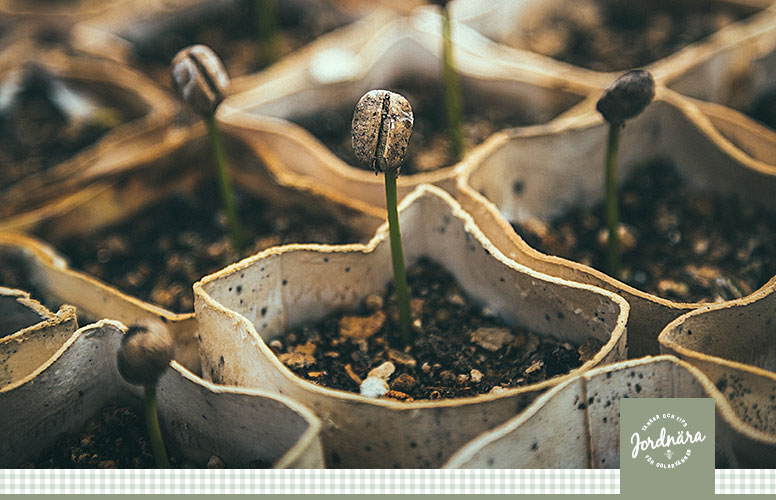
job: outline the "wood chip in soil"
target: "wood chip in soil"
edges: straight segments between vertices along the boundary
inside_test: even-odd
[[[604,344],[594,338],[578,351],[577,347],[548,337],[540,337],[522,328],[504,325],[492,311],[471,301],[447,271],[426,257],[408,269],[414,337],[411,349],[403,350],[398,334],[398,315],[392,283],[382,294],[369,295],[354,311],[336,312],[316,323],[296,328],[270,343],[271,350],[297,375],[325,387],[359,393],[361,383],[373,369],[389,361],[395,370],[388,379],[389,392],[383,397],[403,401],[466,397],[536,383],[568,372],[581,365],[580,351],[587,361],[590,350],[598,351]]]
[[[581,67],[603,72],[627,70],[646,65],[675,53],[685,46],[709,36],[730,24],[754,14],[758,8],[721,2],[680,2],[666,0],[627,2],[616,0],[568,0],[552,3],[547,9],[528,10],[519,23],[524,28],[506,36],[504,41],[509,45],[530,50]]]
[[[620,190],[621,221],[624,229],[621,279],[636,288],[674,301],[687,302],[705,301],[716,302],[738,298],[753,292],[776,274],[776,218],[773,213],[734,197],[694,191],[686,184],[672,165],[664,161],[656,161],[637,168]],[[533,247],[546,254],[560,256],[606,271],[605,210],[603,202],[590,209],[574,209],[546,225],[538,221],[514,225],[517,232]]]
[[[175,312],[189,312],[193,310],[192,284],[205,276],[245,257],[270,247],[288,243],[319,243],[336,244],[357,242],[360,237],[328,215],[313,212],[314,207],[281,208],[236,188],[237,209],[242,222],[247,246],[242,255],[238,255],[232,250],[215,180],[209,180],[200,184],[193,193],[174,193],[168,199],[149,207],[125,222],[85,236],[72,237],[56,243],[56,247],[68,258],[72,266],[115,286],[121,291]]]

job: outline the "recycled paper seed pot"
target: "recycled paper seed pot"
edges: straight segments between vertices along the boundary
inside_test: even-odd
[[[34,460],[62,434],[79,431],[86,421],[110,403],[141,407],[142,390],[123,381],[116,368],[116,353],[125,327],[117,322],[106,320],[76,330],[73,309],[64,310],[70,321],[32,326],[0,341],[0,446],[0,467],[17,467],[26,461]],[[324,465],[319,435],[320,423],[310,411],[287,399],[258,391],[216,386],[198,378],[173,361],[170,368],[160,379],[158,393],[160,424],[166,437],[166,446],[186,459],[202,465],[215,455],[228,467],[244,467],[257,460],[275,467],[315,468]]]
[[[623,359],[626,351],[625,325],[628,309],[624,300],[610,293],[540,274],[510,261],[487,240],[471,218],[445,191],[427,185],[419,187],[400,204],[400,218],[406,263],[410,265],[424,255],[444,266],[470,298],[492,309],[506,324],[523,326],[541,336],[549,336],[578,345],[593,336],[605,344],[593,358],[569,374],[555,377],[544,382],[476,397],[438,401],[401,402],[368,398],[357,394],[329,389],[298,378],[278,360],[266,343],[300,325],[323,317],[335,310],[353,308],[365,297],[380,290],[392,279],[387,226],[383,225],[367,245],[324,246],[320,245],[291,245],[270,249],[235,264],[195,284],[195,308],[200,334],[203,372],[215,382],[246,387],[255,387],[287,396],[312,409],[324,422],[323,438],[328,467],[439,467],[454,450],[477,434],[504,421],[546,389],[596,365]]]
[[[522,264],[548,274],[605,288],[625,297],[631,306],[629,325],[629,352],[632,357],[658,353],[657,335],[666,324],[684,312],[700,307],[701,303],[678,303],[637,289],[586,265],[541,253],[530,247],[511,227],[511,222],[537,221],[544,224],[575,206],[592,206],[603,197],[604,160],[607,126],[593,109],[557,120],[549,125],[514,130],[492,139],[460,166],[456,195],[488,237],[506,256]],[[776,169],[746,154],[723,137],[691,102],[659,86],[656,100],[638,117],[628,122],[622,134],[619,158],[619,178],[623,183],[636,166],[652,160],[668,158],[673,163],[683,181],[695,192],[738,196],[746,206],[775,210],[773,193],[776,188]]]
[[[776,440],[741,421],[723,396],[697,368],[672,356],[660,356],[622,362],[597,368],[565,382],[544,394],[519,415],[474,439],[461,449],[444,465],[448,468],[573,468],[619,468],[620,442],[619,411],[621,398],[713,398],[716,406],[715,442],[717,467],[772,467],[776,456]]]
[[[441,102],[434,106],[434,91],[441,93],[439,16],[423,11],[416,15],[387,20],[370,18],[364,21],[370,28],[368,34],[334,36],[288,58],[280,65],[258,75],[247,77],[237,85],[249,89],[225,100],[217,114],[225,123],[240,124],[250,123],[257,132],[251,136],[263,161],[272,169],[275,164],[294,174],[309,175],[316,171],[328,186],[357,203],[384,212],[383,182],[370,171],[360,169],[350,147],[350,125],[356,102],[367,91],[382,88],[406,94],[415,115],[415,124],[407,155],[416,154],[417,173],[410,174],[406,163],[398,180],[399,197],[403,196],[422,183],[433,183],[448,190],[453,188],[453,165],[458,161],[449,157],[446,147],[433,148],[433,140],[445,140],[444,134],[429,133],[423,137],[420,124],[422,115],[430,123],[440,116]],[[590,86],[565,76],[548,74],[537,67],[515,68],[490,59],[482,38],[464,26],[454,36],[454,51],[464,99],[464,113],[470,129],[487,126],[493,128],[485,137],[503,128],[529,123],[544,123],[573,107],[590,92]],[[466,146],[470,151],[477,145],[473,143]]]
[[[697,309],[681,316],[669,324],[661,333],[659,339],[662,352],[675,355],[700,369],[715,385],[727,400],[738,418],[751,428],[768,437],[772,443],[776,443],[776,343],[774,343],[773,324],[776,319],[774,311],[776,280],[772,280],[756,293],[742,299]],[[776,446],[771,451],[770,459],[763,462],[773,465],[776,461]]]
[[[95,163],[117,163],[129,161],[137,154],[133,143],[143,136],[160,134],[160,127],[169,125],[177,106],[169,96],[141,74],[121,64],[61,48],[42,48],[30,40],[23,39],[17,41],[0,55],[0,83],[8,90],[2,116],[10,115],[4,125],[4,152],[12,136],[19,135],[31,143],[22,159],[28,161],[41,155],[39,170],[24,173],[6,180],[0,190],[0,217],[6,218],[22,212],[28,212],[40,204],[52,200],[45,196],[54,189],[60,197],[67,190],[66,186]],[[61,125],[62,117],[51,118],[52,123],[41,124],[36,114],[25,112],[25,97],[18,95],[31,87],[46,87],[48,103],[67,118]],[[4,168],[8,173],[26,163],[9,155],[17,154],[7,150],[9,164]],[[60,129],[57,142],[39,140],[51,128]],[[33,129],[20,132],[14,128],[20,123]],[[70,136],[79,130],[85,138],[77,140]],[[43,156],[48,150],[55,151],[50,159]],[[91,130],[99,127],[102,132],[96,135]]]

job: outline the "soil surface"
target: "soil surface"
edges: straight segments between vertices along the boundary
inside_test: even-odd
[[[29,64],[22,69],[22,74],[17,83],[18,89],[7,104],[0,104],[0,192],[26,177],[45,170],[68,159],[95,142],[106,132],[126,120],[137,118],[128,110],[118,110],[103,102],[83,88],[57,78],[41,66]],[[0,85],[7,84],[13,87],[11,83],[0,81]]]
[[[102,469],[125,468],[157,468],[146,429],[144,417],[130,408],[110,405],[104,408],[93,418],[88,421],[80,432],[60,435],[55,442],[36,459],[22,464],[20,468],[98,468]],[[165,443],[171,468],[224,468],[223,460],[213,455],[206,464],[198,464],[173,453],[168,438]],[[250,463],[250,467],[264,468],[268,465],[260,461]]]
[[[282,362],[298,375],[322,386],[359,393],[361,382],[374,370],[389,361],[396,369],[387,380],[390,391],[383,397],[406,401],[474,396],[538,382],[573,370],[601,349],[602,343],[594,339],[579,348],[545,337],[540,337],[521,328],[504,326],[494,314],[469,300],[448,272],[425,257],[408,269],[414,337],[411,349],[403,349],[398,334],[398,313],[392,284],[380,295],[369,295],[355,311],[335,313],[315,324],[295,329],[283,338],[271,341],[270,346]]]
[[[102,409],[94,418],[90,419],[80,432],[64,434],[58,437],[55,443],[35,460],[21,465],[22,468],[155,468],[156,464],[146,432],[144,418],[128,408],[109,406]],[[170,457],[171,464],[180,465],[179,457]]]
[[[414,123],[406,158],[401,169],[402,176],[431,171],[454,164],[458,161],[451,153],[451,144],[448,133],[443,93],[439,82],[432,80],[420,80],[411,82],[401,82],[383,88],[403,95],[410,102],[414,116]],[[337,109],[320,111],[313,115],[289,118],[311,133],[341,159],[350,165],[371,171],[371,167],[362,165],[356,158],[352,147],[351,126],[356,100]],[[479,144],[497,131],[512,127],[529,125],[535,123],[514,106],[475,106],[465,98],[468,94],[463,92],[465,106],[463,127],[465,147],[469,149]]]
[[[582,67],[599,71],[622,71],[646,65],[674,53],[683,47],[713,34],[724,26],[753,14],[758,9],[717,2],[688,2],[663,0],[636,2],[624,2],[620,0],[575,0],[557,3],[541,12],[528,12],[522,21],[523,31],[507,37],[505,43],[516,47],[525,48]]]
[[[622,239],[622,280],[638,289],[672,300],[684,302],[708,301],[715,302],[737,298],[753,292],[776,274],[776,216],[736,198],[692,191],[683,181],[673,166],[665,162],[653,162],[638,168],[620,190],[621,223],[625,229]],[[530,245],[544,253],[561,256],[606,271],[605,207],[601,203],[591,209],[575,209],[546,226],[536,222],[513,226]]]
[[[177,52],[192,44],[205,44],[214,50],[222,59],[229,75],[233,77],[254,73],[328,32],[345,24],[351,20],[334,6],[274,0],[275,1],[237,0],[230,2],[221,2],[198,8],[192,8],[175,17],[143,30],[126,34],[134,47],[137,65],[159,83],[170,87],[170,63]],[[257,5],[275,3],[277,7],[277,35],[274,48],[259,40]]]
[[[280,208],[237,189],[236,194],[237,209],[243,225],[246,248],[240,256],[232,250],[216,181],[210,180],[200,184],[192,194],[179,193],[142,211],[124,223],[101,230],[87,238],[75,237],[57,243],[57,248],[69,258],[71,265],[115,286],[120,290],[175,312],[189,312],[193,310],[192,284],[204,276],[240,259],[270,247],[287,243],[319,243],[338,244],[358,241],[359,237],[328,215],[297,209]]]
[[[749,107],[743,111],[751,117],[772,129],[776,130],[776,88],[771,88],[765,90],[756,96]]]

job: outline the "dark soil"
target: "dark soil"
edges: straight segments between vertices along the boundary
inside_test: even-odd
[[[514,46],[524,48],[582,67],[599,71],[622,71],[646,65],[676,52],[683,47],[711,35],[726,25],[755,13],[755,8],[717,2],[656,0],[647,2],[624,2],[620,0],[575,0],[558,3],[539,14],[527,15],[523,22],[526,29],[522,34],[515,34],[504,42]]]
[[[98,468],[102,469],[125,468],[156,468],[156,464],[147,432],[144,417],[130,408],[110,405],[104,408],[93,418],[89,420],[80,432],[60,435],[55,442],[36,459],[22,464],[20,468]],[[212,457],[207,464],[198,464],[185,459],[173,453],[169,438],[165,443],[171,467],[198,468],[223,468],[223,464],[218,457]],[[261,461],[255,461],[250,467],[264,468],[269,466]]]
[[[260,3],[255,0],[236,0],[229,2],[215,2],[203,7],[186,9],[174,17],[150,26],[125,34],[135,50],[136,61],[142,70],[164,85],[170,86],[170,63],[177,52],[192,44],[205,44],[211,48],[221,57],[230,76],[235,77],[254,73],[274,62],[266,44],[259,41],[259,29],[257,23],[256,5]],[[278,19],[275,61],[300,48],[323,34],[347,23],[350,19],[334,6],[274,0]]]
[[[69,258],[71,265],[115,286],[125,292],[175,312],[189,312],[193,310],[192,284],[206,275],[242,258],[273,246],[288,243],[319,243],[338,244],[358,241],[358,236],[331,217],[311,210],[281,208],[237,189],[236,194],[237,209],[243,225],[246,249],[240,256],[232,250],[215,180],[207,180],[191,194],[178,193],[165,200],[146,209],[122,224],[104,229],[88,237],[74,237],[57,243],[57,247]]]
[[[692,191],[683,181],[673,166],[666,162],[654,162],[638,168],[620,191],[621,220],[628,233],[623,239],[623,265],[621,279],[636,288],[672,300],[686,302],[706,301],[715,302],[737,298],[753,292],[776,274],[776,216],[736,198]],[[544,227],[532,225],[515,225],[515,229],[530,245],[544,253],[565,257],[606,271],[605,224],[605,208],[601,203],[589,210],[575,209]]]
[[[103,134],[123,121],[136,118],[132,111],[124,109],[120,111],[93,95],[86,89],[55,77],[42,67],[31,64],[22,69],[23,75],[19,83],[19,90],[8,104],[0,106],[0,191],[5,190],[25,177],[41,172],[70,158],[83,149],[97,141]],[[90,101],[91,110],[80,116],[73,113],[73,107],[84,109],[71,99],[62,97],[65,91],[77,94],[79,98]]]
[[[458,161],[450,152],[451,147],[447,129],[444,99],[440,83],[434,80],[417,80],[412,82],[401,82],[383,88],[403,95],[411,104],[414,116],[414,123],[406,158],[401,170],[402,175],[421,173],[452,165]],[[369,166],[360,165],[353,152],[351,134],[351,124],[356,103],[355,101],[336,109],[320,111],[313,115],[292,117],[291,120],[310,132],[342,160],[351,165],[370,170]],[[512,127],[534,124],[517,106],[502,105],[478,106],[473,102],[467,100],[468,93],[464,92],[464,140],[467,149],[478,145],[495,132]]]
[[[282,361],[299,376],[326,387],[356,392],[370,371],[388,360],[397,368],[388,381],[391,391],[385,397],[407,401],[411,400],[465,397],[486,393],[497,387],[507,388],[535,383],[569,371],[581,365],[580,355],[575,347],[549,338],[541,338],[521,328],[504,326],[492,313],[469,300],[448,272],[425,257],[407,270],[411,294],[414,340],[410,350],[403,349],[398,334],[398,315],[392,283],[381,295],[370,295],[354,312],[337,312],[315,324],[295,329],[283,338],[271,341],[270,346]],[[486,343],[471,339],[480,328],[498,329],[500,335],[507,334],[507,340],[485,347]],[[602,344],[597,341],[585,345],[583,349],[598,351]]]
[[[21,468],[155,468],[156,465],[146,431],[144,418],[128,408],[109,406],[101,410],[99,414],[87,422],[81,432],[60,435],[54,444],[40,455],[36,460],[23,464]],[[176,457],[170,457],[171,465],[178,465],[182,462]]]
[[[763,91],[754,98],[749,108],[744,110],[746,114],[772,129],[776,130],[776,87]]]

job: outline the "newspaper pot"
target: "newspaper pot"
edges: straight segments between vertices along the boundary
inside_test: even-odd
[[[72,308],[66,308],[56,315],[67,317],[67,321],[34,325],[0,341],[0,443],[0,467],[17,467],[26,461],[36,459],[39,454],[54,443],[58,435],[79,430],[87,420],[108,404],[141,405],[142,391],[126,383],[117,372],[116,355],[125,326],[107,319],[76,330]],[[252,390],[216,386],[197,377],[174,361],[158,384],[160,424],[167,437],[167,446],[186,459],[202,464],[215,454],[229,467],[244,467],[256,460],[282,467],[314,468],[323,466],[323,456],[319,434],[320,422],[310,411],[289,399]]]
[[[776,413],[773,408],[776,397],[776,346],[773,341],[774,302],[776,298],[776,278],[756,293],[744,298],[698,309],[683,315],[672,322],[661,332],[659,339],[662,352],[673,354],[694,365],[705,373],[727,400],[738,418],[749,427],[767,437],[771,441],[770,455],[763,455],[763,462],[756,462],[758,467],[776,464]]]
[[[195,308],[200,332],[203,372],[218,383],[259,388],[286,395],[312,409],[324,422],[323,438],[329,467],[438,467],[459,446],[483,430],[499,424],[547,388],[596,365],[625,357],[625,326],[628,308],[624,300],[605,291],[539,274],[505,258],[484,236],[467,213],[447,193],[438,188],[424,184],[400,203],[400,218],[408,265],[424,255],[444,266],[472,299],[493,309],[505,323],[523,326],[539,335],[552,335],[576,345],[593,336],[606,344],[593,358],[571,373],[531,385],[475,397],[440,401],[401,402],[368,398],[358,394],[325,388],[297,377],[281,363],[264,342],[292,328],[323,317],[333,310],[354,307],[366,296],[379,290],[391,279],[387,225],[382,226],[368,245],[325,246],[321,245],[291,245],[267,250],[207,277],[195,285]]]
[[[49,201],[39,207],[0,222],[0,248],[20,259],[32,285],[41,291],[44,299],[57,305],[67,303],[77,306],[80,314],[92,318],[112,318],[130,325],[147,316],[163,318],[171,326],[181,349],[175,357],[190,370],[199,373],[199,356],[196,351],[196,327],[192,314],[175,314],[156,305],[131,297],[83,272],[69,268],[64,257],[42,241],[12,232],[24,230],[34,233],[54,244],[69,237],[86,237],[103,227],[129,219],[137,212],[178,192],[190,191],[213,171],[206,136],[202,126],[185,130],[174,131],[164,137],[163,143],[137,143],[138,151],[129,152],[126,162],[95,162],[77,177],[53,187],[40,197]],[[251,146],[233,138],[232,127],[226,127],[224,131],[228,149],[232,155],[232,171],[235,181],[245,190],[278,206],[291,208],[301,206],[319,213],[324,213],[347,226],[358,236],[372,232],[382,222],[380,218],[365,213],[337,198],[337,194],[319,186],[315,178],[280,174],[276,177],[262,168]]]
[[[0,80],[11,90],[32,66],[36,66],[51,74],[61,84],[67,87],[58,90],[59,94],[66,95],[69,112],[76,116],[90,108],[83,104],[85,98],[95,98],[120,112],[125,121],[105,132],[93,142],[65,160],[3,187],[0,193],[0,217],[4,218],[26,211],[45,200],[48,193],[41,189],[60,190],[92,164],[131,161],[130,156],[139,154],[135,142],[146,136],[158,135],[161,127],[170,123],[177,106],[170,97],[144,76],[125,66],[111,61],[60,49],[42,49],[29,39],[16,42],[0,55]],[[13,98],[13,91],[9,90],[9,98]]]
[[[326,172],[321,177],[349,199],[384,211],[383,181],[371,172],[358,168],[355,156],[347,159],[348,149],[338,148],[340,156],[310,132],[316,121],[324,121],[332,131],[341,129],[331,124],[342,122],[342,129],[349,128],[355,104],[364,93],[375,88],[395,89],[399,85],[417,85],[423,81],[426,90],[440,87],[440,19],[435,14],[422,11],[417,15],[389,20],[370,18],[362,21],[370,36],[356,36],[346,32],[324,40],[286,59],[281,65],[243,80],[243,87],[251,89],[225,99],[218,116],[226,123],[251,123],[258,132],[252,139],[259,145],[262,158],[270,167],[274,164],[296,174],[308,175],[312,172]],[[482,56],[483,39],[462,25],[454,34],[454,52],[467,111],[480,116],[501,115],[518,110],[524,119],[533,123],[545,122],[576,104],[590,92],[590,86],[565,77],[548,75],[541,67],[528,65],[516,68]],[[440,169],[409,175],[405,169],[398,181],[399,197],[405,195],[421,183],[433,183],[448,190],[453,188],[453,167],[449,163]],[[412,138],[409,149],[429,145]],[[417,104],[412,95],[406,95],[415,109],[418,124]]]
[[[621,398],[713,398],[716,407],[715,442],[717,467],[772,467],[776,456],[776,439],[753,428],[739,419],[727,400],[703,373],[695,367],[672,356],[658,356],[623,362],[595,369],[567,381],[544,394],[523,412],[496,428],[482,434],[462,448],[445,464],[445,468],[618,468],[620,457],[619,409]]]
[[[678,303],[639,290],[588,266],[537,252],[515,233],[508,221],[523,222],[532,218],[546,222],[576,204],[593,205],[603,197],[603,165],[607,126],[593,109],[585,112],[581,104],[576,112],[545,126],[514,130],[493,138],[474,155],[460,165],[456,195],[494,244],[508,257],[522,264],[548,274],[605,288],[626,298],[631,306],[629,325],[629,355],[636,357],[659,352],[657,337],[663,327],[682,313],[700,307],[701,303]],[[658,88],[657,98],[642,115],[629,122],[623,136],[619,156],[621,179],[626,179],[634,166],[658,158],[669,158],[691,189],[739,196],[743,201],[769,208],[774,208],[773,190],[776,186],[776,169],[746,154],[724,138],[691,102],[664,88]],[[593,100],[584,103],[592,108]]]

